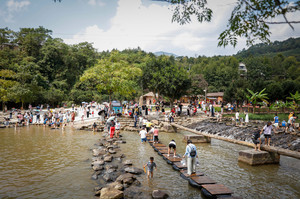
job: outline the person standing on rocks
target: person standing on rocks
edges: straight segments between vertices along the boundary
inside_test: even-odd
[[[235,115],[236,123],[237,126],[239,122],[239,111],[237,111]]]
[[[274,121],[274,125],[277,130],[279,127],[279,116],[278,118],[277,113],[275,113]]]
[[[115,127],[115,122],[116,121],[112,120],[110,126],[110,138],[112,139],[114,137]]]
[[[118,139],[119,137],[121,127],[121,125],[119,121],[117,121],[116,124],[116,135]]]
[[[134,116],[134,127],[137,127],[138,117],[137,113],[135,113]]]
[[[252,140],[255,146],[255,151],[257,151],[257,145],[259,142],[259,140],[258,140],[260,137],[260,131],[261,130],[257,129],[256,130],[252,135]],[[260,151],[260,144],[258,150]]]
[[[187,166],[188,172],[187,170],[187,175],[192,175],[190,174],[196,173],[196,158],[198,158],[196,146],[194,144],[193,145],[191,140],[187,140],[186,152],[185,153],[183,156],[183,158],[187,157]]]
[[[150,179],[150,177],[153,178],[153,174],[154,166],[156,171],[157,169],[157,167],[155,162],[154,161],[154,157],[150,157],[150,161],[146,164],[144,165],[144,169],[147,165],[147,178]]]
[[[264,126],[260,133],[260,134],[264,133],[265,140],[265,144],[266,142],[268,146],[270,146],[271,138],[272,129],[276,134],[276,131],[277,130],[273,129],[272,124],[270,121],[267,123],[268,124]],[[258,149],[260,150],[261,141],[261,137],[259,140],[259,142]]]

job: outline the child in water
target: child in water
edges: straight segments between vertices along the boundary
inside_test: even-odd
[[[157,169],[157,167],[155,162],[154,161],[154,157],[150,157],[150,161],[142,167],[144,167],[144,170],[147,165],[147,171],[148,169],[147,176],[148,180],[150,178],[150,174],[152,179],[153,177],[153,172],[154,166],[156,171]]]

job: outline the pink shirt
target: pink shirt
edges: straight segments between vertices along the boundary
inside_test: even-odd
[[[159,130],[157,129],[155,129],[153,133],[154,136],[158,136],[158,134]]]

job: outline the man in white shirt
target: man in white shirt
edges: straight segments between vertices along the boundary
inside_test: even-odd
[[[141,141],[142,143],[147,141],[146,134],[147,136],[147,130],[146,132],[145,127],[143,127],[141,131],[140,130],[139,134],[141,137]]]

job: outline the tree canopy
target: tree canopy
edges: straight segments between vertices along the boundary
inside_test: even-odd
[[[296,20],[292,19],[288,19],[288,14],[300,11],[300,1],[276,0],[237,0],[234,8],[228,21],[227,28],[221,33],[220,33],[218,46],[225,46],[229,45],[236,46],[238,37],[245,37],[248,45],[253,45],[256,40],[265,43],[271,42],[269,38],[271,33],[270,29],[270,25],[281,24],[286,24],[290,26],[290,28],[294,30],[293,24],[300,23],[299,19]],[[182,25],[192,21],[191,17],[195,16],[200,23],[205,22],[210,22],[213,15],[213,10],[207,6],[207,0],[162,0],[174,4],[172,21],[177,22]]]

